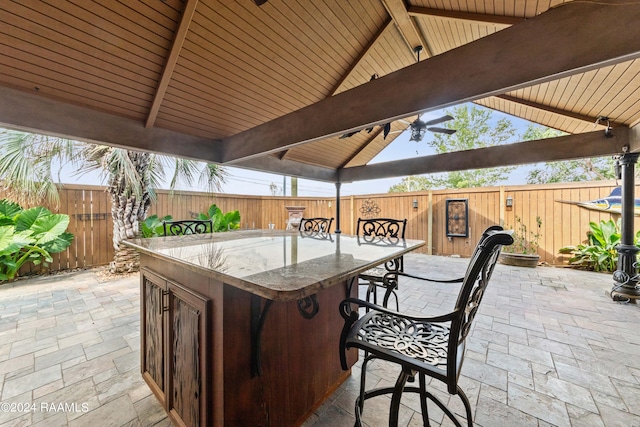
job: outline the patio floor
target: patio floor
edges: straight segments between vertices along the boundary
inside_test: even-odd
[[[548,267],[529,269],[498,265],[469,339],[461,383],[472,403],[476,426],[640,426],[640,309],[638,305],[612,302],[604,293],[611,285],[611,275]],[[165,426],[171,424],[139,374],[139,287],[137,275],[100,283],[95,270],[21,280],[0,287],[0,426]],[[441,313],[451,308],[458,287],[407,280],[401,283],[400,299],[403,310],[428,314]],[[352,375],[306,423],[304,427],[353,426],[353,404],[358,385],[359,370],[356,364]],[[433,277],[458,276],[464,271],[468,260],[410,254],[405,257],[405,265],[412,271],[419,270]],[[380,397],[366,402],[364,418],[368,426],[387,425],[388,398]],[[405,396],[400,425],[421,426],[418,401],[412,396]],[[395,380],[395,369],[376,361],[372,365],[368,381],[392,384]],[[452,426],[437,408],[430,413],[435,425]],[[460,414],[463,407],[458,397],[452,397],[450,405]],[[448,398],[442,386],[433,382],[436,394]]]

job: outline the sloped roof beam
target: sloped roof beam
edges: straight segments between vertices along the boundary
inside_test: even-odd
[[[602,130],[592,132],[483,148],[414,158],[343,169],[339,172],[340,182],[346,182],[411,175],[478,169],[504,166],[528,164],[547,161],[555,161],[594,157],[619,154],[626,150],[633,150],[631,143],[638,147],[638,136],[630,135],[630,130],[626,126],[614,129],[613,138],[607,138]]]
[[[466,20],[476,22],[484,22],[494,24],[513,25],[524,21],[526,18],[475,13],[437,9],[415,6],[409,6],[407,10],[408,14],[412,16],[433,16],[461,20]]]
[[[587,122],[588,123],[595,123],[598,118],[584,115],[561,109],[548,106],[530,101],[507,95],[499,95],[496,97],[506,101],[511,102],[532,108],[543,111]],[[609,123],[612,127],[625,126],[610,119]],[[605,127],[601,123],[599,126]]]
[[[640,19],[640,3],[625,3],[620,0],[604,0],[596,3],[586,2],[569,2],[540,15],[468,44],[390,74],[225,139],[219,146],[219,157],[221,163],[229,163],[364,128],[426,111],[430,111],[489,96],[502,94],[517,89],[640,57],[640,39],[634,31],[619,31],[620,28],[634,28]]]
[[[433,56],[433,54],[419,32],[414,23],[412,17],[408,14],[406,5],[403,0],[382,0],[382,3],[393,20],[406,43],[408,48],[417,60],[417,53],[413,50],[418,46],[423,46],[425,55],[424,58]]]
[[[147,119],[145,127],[149,128],[154,126],[155,121],[170,82],[183,45],[185,40],[199,0],[187,0],[183,14],[180,22],[166,63],[151,106]]]

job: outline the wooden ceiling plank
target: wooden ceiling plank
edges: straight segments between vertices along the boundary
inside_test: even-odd
[[[407,13],[412,16],[435,16],[445,18],[478,22],[484,22],[494,24],[514,25],[524,21],[525,18],[510,16],[491,15],[487,14],[465,12],[450,10],[446,10],[415,6],[409,6],[407,9]]]
[[[594,124],[598,117],[587,116],[570,111],[552,107],[547,105],[525,100],[507,95],[499,95],[495,97],[508,102],[512,102],[530,107],[540,111],[548,112],[557,115],[568,117],[582,121],[586,123]],[[611,126],[623,126],[622,124],[611,121]]]
[[[153,127],[159,110],[161,106],[168,87],[172,79],[176,64],[178,60],[198,3],[198,0],[188,0],[184,7],[184,11],[178,26],[166,63],[162,72],[154,98],[150,107],[148,116],[145,125],[148,128]]]
[[[370,51],[374,45],[376,45],[380,38],[384,33],[393,21],[390,17],[379,29],[372,39],[368,43],[361,51],[358,56],[349,67],[343,75],[339,79],[331,90],[329,96],[333,96],[339,89],[344,82],[351,74],[356,67],[360,64],[362,60]]]
[[[615,28],[631,28],[640,18],[640,4],[610,2],[593,3],[572,2],[476,41],[401,70],[223,140],[220,162],[225,163],[270,152],[280,151],[284,148],[367,127],[425,111],[433,110],[553,80],[599,67],[640,57],[640,40],[634,32],[619,32]],[[606,49],[592,49],[593,45],[609,47]]]
[[[65,91],[59,89],[60,85],[55,85],[49,86],[40,84],[43,82],[36,82],[19,77],[20,73],[13,69],[8,69],[8,74],[4,74],[0,71],[0,80],[10,86],[22,88],[27,87],[31,88],[38,87],[39,90],[35,92],[42,97],[46,96],[55,99],[65,99],[66,102],[71,102],[102,111],[108,109],[114,114],[136,120],[142,120],[145,115],[146,108],[122,102],[115,101],[110,97],[93,93],[79,92],[81,93]],[[40,133],[46,133],[45,127]],[[32,90],[27,93],[35,93]]]
[[[622,153],[625,146],[629,146],[629,128],[623,127],[616,129],[612,138],[606,138],[602,130],[593,132],[559,137],[483,148],[408,159],[350,168],[339,170],[340,182],[350,182],[363,180],[432,173],[467,170],[534,163],[548,161],[555,161],[604,156]]]
[[[0,25],[0,31],[10,42],[11,47],[25,51],[30,52],[32,47],[38,47],[50,51],[59,59],[71,58],[92,68],[97,76],[100,72],[118,74],[132,80],[137,79],[146,84],[150,81],[155,81],[158,75],[155,71],[126,61],[114,60],[101,50],[94,50],[90,56],[83,52],[80,42],[74,41],[45,29],[40,31],[30,22],[25,22],[21,17],[13,16],[10,23],[5,22],[5,25]],[[9,17],[9,15],[0,14],[0,22],[4,21],[3,16]]]
[[[415,26],[411,17],[407,12],[407,8],[403,0],[381,0],[392,19],[395,23],[403,37],[409,50],[413,52],[417,46],[422,46],[423,48],[422,54],[424,59],[432,56],[434,56],[426,42],[422,38]]]

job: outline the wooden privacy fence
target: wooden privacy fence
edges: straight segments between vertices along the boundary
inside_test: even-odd
[[[511,228],[516,225],[517,216],[529,230],[537,230],[536,217],[541,219],[539,255],[542,261],[552,264],[566,264],[568,258],[558,253],[559,248],[580,243],[585,240],[589,222],[619,218],[619,216],[587,209],[559,201],[587,201],[607,196],[616,185],[613,181],[567,184],[512,186],[457,190],[436,190],[424,192],[378,194],[341,197],[341,231],[346,234],[354,234],[357,217],[371,217],[408,218],[406,238],[428,241],[420,252],[429,254],[469,256],[482,231],[489,225],[502,224]],[[305,217],[336,217],[336,198],[251,196],[219,194],[214,196],[203,193],[158,191],[158,200],[151,205],[148,215],[171,215],[175,219],[188,219],[201,212],[205,212],[212,203],[216,203],[223,211],[240,210],[242,228],[266,229],[271,222],[278,229],[285,229],[287,221],[286,206],[303,206]],[[109,196],[103,187],[67,185],[61,189],[61,205],[53,212],[69,214],[70,218],[69,230],[75,237],[72,246],[64,252],[56,255],[50,269],[57,270],[92,267],[109,264],[113,257],[113,226],[111,218]],[[455,201],[466,200],[468,211],[468,236],[447,236],[446,232],[447,200],[458,209],[464,205]],[[506,207],[507,198],[512,199],[512,207]],[[636,218],[635,230],[640,226],[640,219]],[[463,210],[457,209],[454,213],[460,214]]]

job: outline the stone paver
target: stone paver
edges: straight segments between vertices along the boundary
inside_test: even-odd
[[[467,354],[460,383],[471,400],[476,427],[533,426],[640,426],[640,306],[612,302],[603,292],[611,285],[611,275],[548,267],[529,269],[498,265],[468,340]],[[139,375],[139,285],[137,275],[101,283],[93,270],[20,280],[12,284],[0,285],[0,405],[30,405],[21,412],[0,410],[0,426],[171,426],[168,417]],[[458,289],[455,285],[429,284],[415,280],[402,280],[399,295],[402,310],[419,314],[441,314],[451,309]],[[357,363],[350,378],[305,422],[304,427],[353,426],[354,404],[359,385],[360,369]],[[466,267],[466,259],[406,255],[405,268],[433,277],[445,278],[460,275]],[[365,402],[364,422],[370,427],[387,425],[389,398],[381,397]],[[399,424],[407,427],[422,426],[419,401],[413,395],[404,396]],[[396,371],[393,365],[378,360],[370,365],[369,384],[394,384]],[[441,383],[431,381],[432,392],[443,399],[456,414],[465,412],[458,396],[449,397]],[[437,406],[429,410],[433,426],[452,426]]]

